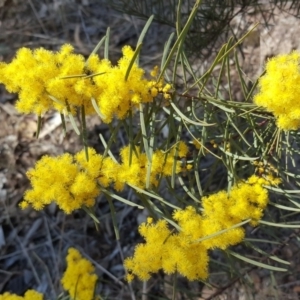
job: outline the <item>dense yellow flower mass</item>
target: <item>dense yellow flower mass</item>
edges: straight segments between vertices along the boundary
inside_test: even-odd
[[[150,168],[150,183],[153,187],[158,185],[158,179],[162,176],[171,176],[175,159],[175,173],[177,174],[182,171],[182,166],[180,160],[177,160],[176,155],[176,146],[172,147],[172,149],[166,153],[159,149],[154,152],[151,158],[151,166],[149,166],[147,158],[145,153],[141,153],[140,149],[136,147],[135,151],[128,146],[125,147],[120,150],[121,163],[118,167],[118,171],[116,177],[116,181],[115,188],[120,191],[124,186],[125,183],[136,186],[140,188],[145,188],[148,169]],[[178,150],[177,155],[179,158],[187,156],[188,148],[184,142],[180,141],[178,144]]]
[[[84,150],[80,152],[74,157],[67,153],[55,158],[47,156],[42,157],[36,164],[35,169],[29,170],[27,175],[31,182],[33,189],[26,192],[21,207],[24,208],[31,204],[33,208],[38,210],[49,204],[53,201],[67,214],[84,206],[90,207],[94,205],[95,199],[100,194],[100,189],[95,178],[100,177],[101,173],[100,166],[102,162],[102,156],[96,153],[94,149],[89,148],[89,160],[87,163],[84,157]]]
[[[194,207],[189,206],[184,209],[174,211],[173,218],[178,224],[181,229],[178,233],[169,230],[166,220],[159,220],[154,224],[151,219],[139,226],[139,232],[145,238],[145,243],[137,245],[133,257],[125,259],[125,267],[128,271],[127,279],[130,281],[136,276],[141,280],[145,280],[149,279],[152,273],[157,273],[160,269],[169,274],[177,272],[191,280],[206,279],[208,275],[208,261],[209,263],[208,250],[216,248],[225,249],[232,245],[240,243],[245,238],[245,233],[243,227],[231,228],[245,220],[250,219],[250,225],[256,226],[263,215],[263,212],[268,203],[268,190],[262,186],[269,184],[269,180],[254,175],[244,182],[240,182],[234,186],[228,195],[224,190],[203,198],[202,201],[203,210],[200,214]],[[280,180],[275,178],[272,184],[279,184]]]
[[[106,188],[112,184],[117,191],[122,190],[126,184],[133,185],[143,189],[146,185],[147,174],[149,167],[148,161],[145,154],[138,148],[130,150],[130,146],[126,146],[120,151],[121,163],[116,162],[108,157],[104,157],[96,152],[93,148],[88,148],[88,161],[83,150],[73,156],[67,153],[57,157],[43,156],[36,164],[34,169],[28,171],[27,176],[32,184],[32,189],[25,192],[24,199],[20,204],[23,209],[30,205],[37,210],[43,209],[47,205],[54,201],[64,212],[68,214],[77,209],[94,206],[96,197],[101,193],[101,187]],[[150,171],[150,184],[154,186],[158,186],[158,179],[162,176],[171,176],[173,165],[175,159],[175,174],[179,173],[182,169],[180,160],[175,157],[176,151],[174,146],[169,152],[165,153],[161,150],[157,149],[153,154],[152,159],[152,165]],[[186,155],[188,150],[187,146],[182,142],[179,143],[178,157],[182,157]]]
[[[123,56],[119,61],[117,66],[113,66],[109,60],[99,58],[96,54],[92,54],[86,62],[84,56],[74,53],[74,48],[68,44],[64,44],[58,52],[49,51],[43,48],[32,50],[25,48],[19,49],[14,60],[10,64],[0,63],[0,83],[4,84],[9,92],[19,93],[19,99],[15,107],[22,113],[34,113],[40,116],[50,109],[55,109],[62,113],[68,111],[74,112],[84,106],[86,115],[95,113],[92,103],[93,97],[97,102],[105,123],[112,122],[113,116],[123,120],[131,109],[137,108],[139,104],[151,102],[161,92],[165,98],[171,97],[168,93],[171,87],[169,84],[164,84],[163,79],[158,82],[154,78],[150,80],[145,79],[143,70],[134,62],[127,80],[125,76],[134,52],[128,45],[123,48]],[[157,72],[150,73],[155,76]]]
[[[71,110],[84,104],[87,113],[92,111],[91,101],[86,97],[75,92],[73,87],[79,79],[75,78],[62,79],[62,77],[83,74],[85,61],[83,56],[73,53],[74,49],[71,45],[66,44],[61,47],[60,51],[56,52],[49,51],[43,48],[32,50],[25,48],[19,49],[14,60],[9,64],[2,64],[0,71],[0,82],[4,84],[9,92],[19,93],[19,99],[15,107],[22,113],[33,113],[40,115],[51,109],[56,109],[62,113],[66,108],[67,102]],[[49,95],[55,97],[57,101],[52,100]]]
[[[138,67],[136,63],[133,64],[128,79],[125,80],[126,71],[135,52],[128,46],[125,46],[122,51],[124,56],[118,61],[118,66],[112,66],[108,60],[100,60],[97,56],[93,55],[88,61],[87,66],[92,74],[101,74],[92,78],[99,92],[94,98],[96,99],[101,112],[105,117],[103,121],[107,123],[111,122],[112,118],[115,116],[119,119],[124,119],[130,109],[138,108],[139,104],[152,102],[155,96],[157,96],[158,92],[162,92],[166,98],[170,97],[167,93],[171,88],[170,84],[164,85],[163,80],[156,82],[156,80],[146,80],[144,77],[144,70]],[[155,72],[151,74],[155,76]]]
[[[69,292],[70,296],[75,300],[90,300],[94,299],[94,292],[96,284],[98,278],[95,273],[95,269],[91,262],[81,256],[80,252],[74,248],[70,248],[68,251],[68,254],[66,258],[67,262],[67,268],[61,280],[62,285],[65,290]]]
[[[272,58],[266,63],[266,73],[259,79],[259,93],[254,98],[254,102],[258,105],[264,107],[268,111],[273,113],[277,120],[277,126],[284,130],[296,130],[300,128],[300,107],[299,103],[300,91],[300,70],[299,66],[300,60],[300,52],[294,51],[289,54],[279,55]]]
[[[142,280],[149,280],[151,273],[155,273],[162,269],[167,273],[171,274],[177,271],[190,280],[201,279],[205,279],[208,274],[207,267],[209,259],[207,249],[199,243],[193,243],[189,237],[181,233],[175,234],[169,229],[166,220],[160,220],[154,224],[151,219],[147,222],[140,225],[139,230],[140,234],[145,238],[146,243],[137,245],[135,249],[134,257],[125,259],[125,266],[130,272],[128,279],[132,279],[132,274],[139,277]]]
[[[19,296],[15,294],[12,294],[8,292],[4,292],[6,293],[0,295],[0,300],[43,300],[43,294],[40,293],[34,290],[29,290],[25,292],[24,296]]]

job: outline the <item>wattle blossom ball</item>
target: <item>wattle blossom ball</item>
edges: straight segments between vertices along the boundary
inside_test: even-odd
[[[280,129],[287,130],[296,130],[300,128],[300,69],[299,65],[300,61],[300,54],[298,51],[294,51],[289,54],[279,55],[270,59],[266,65],[266,73],[259,79],[259,93],[254,97],[254,101],[258,106],[262,106],[276,117],[277,125]]]

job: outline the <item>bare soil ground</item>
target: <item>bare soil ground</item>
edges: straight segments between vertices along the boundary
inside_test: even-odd
[[[63,137],[59,116],[52,114],[45,116],[40,137],[37,141],[34,136],[37,124],[36,117],[20,115],[13,107],[16,95],[8,94],[1,85],[0,90],[0,293],[10,291],[21,295],[30,287],[46,294],[49,299],[53,299],[62,291],[59,280],[65,267],[64,259],[68,248],[74,246],[95,264],[100,281],[98,292],[106,299],[132,299],[132,290],[124,280],[124,273],[122,264],[124,257],[131,255],[134,245],[141,240],[137,232],[137,226],[146,218],[146,214],[116,202],[118,224],[121,236],[120,241],[116,241],[107,202],[103,198],[99,199],[96,211],[101,223],[99,231],[95,230],[94,222],[83,211],[66,216],[53,205],[42,211],[37,212],[30,209],[23,211],[19,209],[18,204],[28,186],[26,172],[42,155],[57,155],[67,151],[73,153],[82,148],[79,139],[70,127],[67,136]],[[0,0],[0,61],[10,61],[17,49],[23,46],[33,48],[42,46],[51,49],[57,49],[64,43],[72,43],[78,52],[88,55],[97,43],[105,34],[107,27],[111,27],[110,53],[112,60],[116,61],[120,54],[121,47],[126,44],[135,45],[144,21],[118,13],[105,6],[99,1],[86,0],[76,1],[40,1]],[[179,283],[181,289],[186,291],[185,295],[178,295],[178,299],[201,299],[276,299],[276,293],[280,299],[299,299],[300,282],[299,246],[296,232],[284,246],[277,249],[281,258],[291,262],[289,273],[273,275],[266,271],[254,269],[244,278],[232,278],[231,285],[219,293],[217,287],[226,285],[217,271],[212,274],[210,283],[216,288],[209,289],[198,283],[189,283],[183,280]],[[249,79],[257,77],[262,69],[263,62],[267,57],[300,48],[297,33],[300,23],[289,11],[284,12],[276,11],[267,28],[260,26],[244,44],[245,55],[242,62]],[[164,44],[172,29],[155,23],[151,28],[142,53],[144,66],[152,66],[159,62]],[[133,285],[137,300],[142,298],[142,291],[149,293],[149,300],[171,295],[170,285],[171,281],[166,275],[163,282],[160,275],[154,277],[146,286],[139,283]],[[101,132],[104,136],[109,130],[95,118],[88,119],[90,145],[102,150],[97,135]],[[234,21],[237,27],[253,25],[258,20],[257,16],[249,14],[246,19],[237,17]],[[238,84],[236,90],[236,98],[241,97]],[[245,281],[253,284],[247,290]],[[135,197],[129,193],[126,197]]]

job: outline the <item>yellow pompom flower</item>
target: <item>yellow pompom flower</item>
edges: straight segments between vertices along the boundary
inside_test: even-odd
[[[188,148],[186,144],[182,141],[178,141],[180,142],[175,146],[165,155],[163,159],[161,158],[162,156],[162,151],[159,150],[155,152],[155,156],[154,154],[153,159],[154,164],[158,164],[156,163],[162,164],[160,172],[165,176],[171,176],[173,172],[174,164],[174,160],[176,160],[175,163],[175,174],[177,174],[183,170],[182,166],[181,161],[176,158],[181,158],[186,157],[186,156],[188,152]],[[160,158],[158,160],[156,156]],[[157,152],[160,151],[161,153]]]
[[[224,250],[231,246],[236,245],[241,242],[242,242],[245,236],[245,230],[241,227],[228,229],[239,222],[235,220],[231,220],[227,218],[226,220],[215,220],[214,217],[206,217],[203,219],[202,226],[203,234],[202,238],[209,237],[201,242],[207,249],[214,249],[218,248]],[[224,230],[224,232],[220,232]]]
[[[94,87],[90,78],[79,77],[75,75],[85,75],[85,60],[82,55],[74,53],[74,49],[70,44],[66,44],[61,47],[60,51],[56,52],[54,55],[55,62],[58,67],[58,74],[45,82],[45,86],[48,94],[56,98],[61,103],[53,102],[53,106],[60,112],[66,110],[66,102],[72,112],[84,105],[85,108],[85,113],[88,114],[95,113],[91,101],[91,97],[94,96],[96,88]]]
[[[146,154],[140,152],[140,149],[136,148],[135,151],[128,146],[122,148],[120,152],[121,162],[118,173],[116,177],[116,180],[120,186],[126,184],[134,185],[140,188],[145,188],[146,173],[146,169],[145,168],[147,160],[146,158]]]
[[[208,275],[208,267],[209,257],[207,248],[201,243],[199,243],[189,240],[185,234],[178,233],[180,234],[174,236],[177,244],[171,245],[172,238],[169,243],[172,247],[170,247],[169,255],[165,255],[164,263],[169,260],[173,261],[177,269],[177,272],[191,281],[194,280],[203,280],[207,279]],[[164,269],[165,271],[165,265],[163,265]]]
[[[284,130],[296,130],[300,128],[300,108],[299,104],[300,86],[300,71],[299,67],[300,59],[300,52],[294,51],[289,54],[279,55],[272,58],[266,63],[266,73],[259,79],[259,93],[254,97],[254,101],[258,106],[262,106],[268,111],[274,114],[276,118],[278,127]]]
[[[172,233],[168,228],[166,220],[160,220],[155,224],[150,220],[146,223],[142,223],[139,228],[140,234],[145,238],[146,242],[145,244],[140,244],[136,246],[134,256],[131,258],[127,258],[124,263],[125,268],[129,271],[130,274],[137,276],[142,280],[149,280],[151,273],[155,273],[159,271],[162,267],[162,260],[161,258],[164,251],[164,247],[165,243]]]
[[[151,220],[147,220],[147,223],[143,223],[139,228],[139,232],[145,239],[145,244],[137,244],[133,257],[127,258],[124,264],[128,272],[127,279],[132,280],[136,276],[141,280],[148,280],[152,273],[157,273],[160,269],[164,270],[167,274],[174,274],[176,271],[190,280],[203,279],[207,278],[208,274],[207,268],[208,262],[208,258],[207,249],[200,244],[193,243],[189,237],[181,233],[177,234],[174,233],[169,229],[165,220],[160,220],[155,223]]]
[[[0,295],[0,300],[43,300],[43,294],[40,293],[34,290],[29,290],[25,292],[24,296],[19,296],[15,294],[12,294],[8,292],[4,292],[6,293]]]
[[[90,300],[94,299],[94,294],[96,283],[98,278],[95,273],[95,269],[91,262],[81,256],[80,252],[74,248],[69,248],[67,258],[66,256],[67,264],[67,268],[61,280],[61,283],[63,287],[70,295],[74,300]]]
[[[125,81],[125,76],[134,53],[130,46],[126,46],[122,48],[123,56],[118,62],[117,66],[112,66],[110,62],[106,60],[98,60],[94,57],[91,57],[88,62],[87,66],[90,71],[95,74],[101,74],[92,78],[98,91],[98,94],[94,97],[97,100],[100,111],[104,117],[103,122],[110,123],[114,117],[121,119],[125,118],[130,110],[138,109],[140,103],[147,103],[152,102],[159,92],[164,90],[164,94],[172,87],[168,85],[164,86],[163,80],[158,83],[155,81],[150,81],[145,78],[145,71],[135,63],[132,66],[128,77]],[[155,75],[157,70],[151,73]]]
[[[211,229],[214,223],[220,230],[228,228],[243,221],[243,220],[250,219],[250,225],[256,226],[263,215],[263,211],[269,202],[268,191],[262,186],[268,182],[264,179],[256,176],[251,176],[246,182],[240,182],[234,186],[233,186],[228,195],[224,190],[202,199],[203,214],[207,220],[205,221],[211,224],[206,226],[208,235],[213,233]],[[227,247],[226,243],[223,245],[217,245],[221,248]],[[237,233],[233,229],[228,232]],[[209,221],[213,217],[216,221]],[[215,239],[221,238],[221,236],[217,236]],[[239,237],[243,238],[241,232]],[[229,244],[234,245],[230,241]]]
[[[132,185],[141,188],[145,188],[148,170],[151,168],[150,173],[150,185],[157,186],[159,181],[158,180],[160,176],[171,176],[173,171],[174,161],[175,158],[175,175],[182,171],[181,161],[176,159],[176,147],[173,147],[169,152],[165,153],[159,149],[155,150],[151,158],[151,166],[148,162],[146,154],[141,152],[140,148],[130,149],[130,145],[125,147],[120,150],[121,163],[118,167],[118,172],[115,172],[115,176],[114,178],[116,190],[121,191],[125,184]],[[179,142],[178,147],[178,157],[182,157],[186,155],[188,150],[187,146],[183,142]]]
[[[52,101],[48,96],[45,86],[45,80],[52,77],[56,76],[58,72],[55,62],[53,53],[44,49],[31,50],[26,48],[20,48],[17,53],[16,56],[10,64],[4,64],[0,70],[0,83],[4,84],[9,92],[19,93],[19,99],[16,105],[17,110],[23,113],[34,113],[40,115],[53,108]]]
[[[84,206],[91,207],[95,204],[95,199],[100,193],[100,187],[97,180],[106,175],[101,173],[101,166],[102,156],[96,153],[94,149],[88,148],[90,160],[87,162],[84,158],[84,150],[73,156],[67,153],[57,157],[53,157],[45,156],[37,162],[35,168],[26,173],[31,182],[32,188],[31,190],[26,191],[23,202],[20,204],[22,208],[32,205],[34,209],[38,210],[42,209],[47,205],[54,201],[64,212],[68,214],[75,210]]]
[[[159,81],[146,79],[144,70],[134,63],[126,80],[125,76],[134,53],[128,45],[123,48],[123,56],[118,62],[117,66],[113,66],[109,60],[99,58],[96,54],[92,54],[86,62],[81,54],[74,54],[74,48],[68,44],[64,44],[59,51],[55,52],[41,48],[34,50],[23,48],[19,50],[10,64],[0,63],[0,82],[5,85],[9,92],[19,93],[19,99],[15,107],[22,113],[34,113],[40,116],[51,109],[55,109],[62,113],[70,112],[74,114],[79,109],[84,107],[86,115],[95,113],[91,100],[96,99],[104,122],[110,123],[114,117],[124,119],[130,110],[135,110],[142,103],[150,103],[161,92],[166,99],[170,97],[168,93],[171,88],[170,84],[165,85],[163,78]],[[157,76],[158,67],[151,74]]]
[[[41,115],[54,108],[61,112],[67,111],[67,105],[72,112],[84,105],[86,114],[94,113],[90,98],[96,93],[90,78],[84,79],[75,75],[84,75],[85,60],[83,56],[78,54],[73,53],[74,49],[70,44],[64,44],[58,52],[49,51],[43,48],[39,48],[35,50],[24,48],[19,49],[16,56],[10,64],[6,64],[2,63],[0,69],[0,83],[4,84],[9,92],[19,93],[19,99],[16,105],[17,110],[22,113],[33,113]]]
[[[208,263],[209,261],[208,250],[218,248],[224,250],[243,241],[245,234],[244,228],[240,227],[231,228],[245,220],[250,219],[250,225],[256,226],[263,215],[264,210],[268,203],[268,190],[262,186],[268,183],[267,179],[261,178],[256,176],[252,176],[247,180],[239,183],[234,186],[229,193],[221,191],[206,197],[202,198],[202,211],[198,212],[195,207],[189,206],[183,209],[173,211],[173,218],[177,223],[180,228],[178,234],[169,229],[165,220],[160,220],[154,223],[152,219],[148,219],[147,222],[142,224],[139,229],[140,234],[144,237],[145,243],[136,245],[133,257],[127,258],[125,262],[125,267],[128,271],[127,279],[131,281],[135,275],[142,280],[148,280],[151,274],[157,272],[161,269],[168,274],[172,274],[177,272],[190,280],[205,280],[208,276]]]

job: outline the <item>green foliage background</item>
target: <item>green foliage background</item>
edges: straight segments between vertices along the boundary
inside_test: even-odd
[[[248,14],[255,15],[259,14],[263,16],[264,22],[264,26],[268,26],[269,22],[276,7],[283,11],[288,11],[295,10],[291,13],[298,16],[300,8],[297,0],[275,0],[271,1],[257,0],[203,0],[198,10],[185,41],[186,51],[189,56],[192,55],[198,58],[205,58],[216,52],[220,42],[220,37],[224,43],[232,36],[237,40],[247,31],[247,27],[236,32],[236,26],[231,23],[234,17],[238,15],[242,18]],[[196,1],[188,0],[144,0],[146,1],[127,0],[104,0],[105,4],[121,12],[147,20],[153,14],[155,17],[155,21],[171,27],[175,29],[178,23],[177,17],[178,15],[178,7],[180,7],[180,16],[182,25],[186,22]]]

